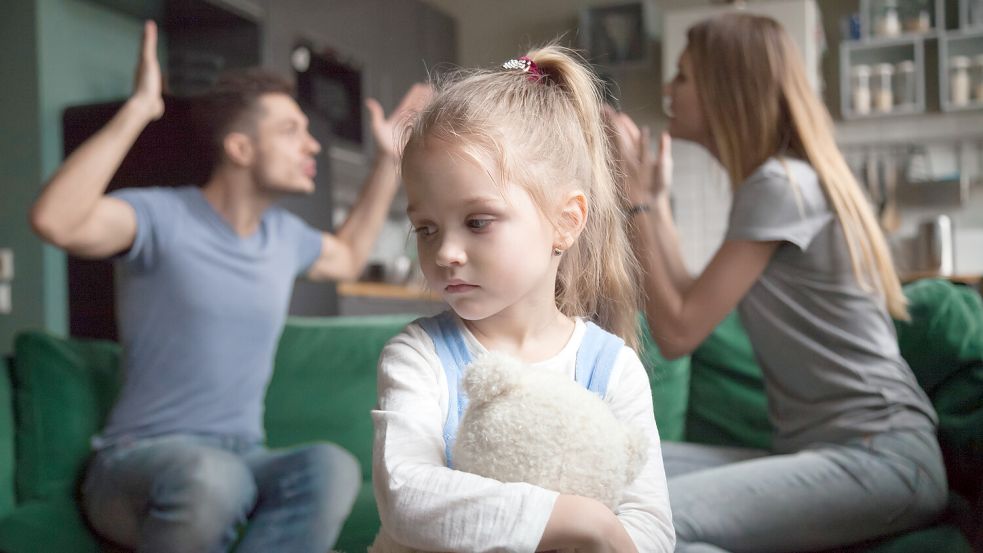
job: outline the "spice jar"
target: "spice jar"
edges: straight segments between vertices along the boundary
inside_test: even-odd
[[[875,111],[883,113],[892,111],[894,103],[892,81],[894,70],[894,66],[889,63],[883,63],[875,65],[875,76],[872,88],[873,103]]]
[[[870,73],[870,68],[866,65],[854,65],[851,70],[851,87],[852,107],[855,114],[860,115],[865,115],[869,113],[871,108]]]
[[[877,15],[876,13],[874,28],[876,37],[889,37],[901,35],[901,24],[896,0],[882,0]]]
[[[915,66],[913,60],[905,60],[895,65],[894,90],[894,96],[895,104],[903,109],[911,109],[916,103],[916,89]]]
[[[953,106],[960,107],[968,105],[970,100],[970,85],[971,87],[969,72],[970,60],[968,56],[958,55],[949,58],[949,76],[950,102]]]
[[[974,100],[978,103],[983,103],[983,54],[978,54],[974,59],[973,69],[972,74],[974,94]]]

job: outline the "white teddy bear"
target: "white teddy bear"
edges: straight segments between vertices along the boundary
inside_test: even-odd
[[[489,353],[472,363],[464,378],[463,384],[469,403],[460,425],[452,452],[455,469],[507,482],[526,482],[562,493],[595,498],[613,509],[619,502],[626,487],[632,482],[647,460],[647,438],[639,429],[629,428],[616,419],[602,399],[579,384],[561,375],[528,369],[515,359],[499,353]],[[381,530],[368,553],[419,553],[415,550],[397,543]]]

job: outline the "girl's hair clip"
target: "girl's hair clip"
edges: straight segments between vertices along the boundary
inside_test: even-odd
[[[522,56],[517,59],[510,59],[502,64],[502,68],[508,70],[518,70],[529,74],[529,81],[538,81],[543,75],[539,70],[537,65],[533,60],[526,56]]]

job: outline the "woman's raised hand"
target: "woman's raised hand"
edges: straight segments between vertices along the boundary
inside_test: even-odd
[[[624,191],[630,202],[635,205],[642,204],[667,197],[670,189],[672,172],[671,140],[667,132],[660,133],[659,152],[654,156],[650,148],[651,134],[650,129],[646,126],[639,128],[629,116],[608,107],[606,112],[612,131],[612,138],[622,173]]]

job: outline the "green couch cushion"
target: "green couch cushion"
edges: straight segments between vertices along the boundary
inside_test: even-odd
[[[14,450],[14,426],[12,396],[9,370],[6,360],[0,358],[0,517],[2,517],[12,509],[15,502],[14,487],[15,483],[14,474],[15,467]]]
[[[968,498],[976,498],[983,489],[983,472],[979,469],[983,458],[983,303],[978,293],[971,288],[936,279],[917,281],[905,287],[912,320],[896,322],[901,350],[917,378],[932,400],[939,417],[939,439],[946,461],[951,488]]]
[[[651,387],[655,415],[661,440],[668,441],[680,441],[684,439],[690,380],[690,358],[685,356],[669,361],[662,355],[652,337],[646,319],[640,315],[640,334],[641,344],[639,356],[648,374]]]
[[[16,423],[16,482],[18,501],[72,496],[90,449],[90,437],[101,428],[119,388],[118,347],[115,343],[103,341],[66,340],[44,332],[24,332],[15,339],[15,361],[12,375]]]
[[[344,525],[333,550],[342,553],[364,553],[372,543],[381,525],[371,481],[362,484],[350,515]]]
[[[370,414],[376,403],[376,369],[379,354],[387,341],[416,317],[405,315],[289,319],[280,340],[276,356],[274,374],[266,395],[265,424],[268,442],[272,448],[325,440],[338,444],[354,454],[361,463],[363,479],[370,480],[373,430]]]
[[[0,552],[54,552],[97,553],[111,549],[101,548],[94,534],[90,532],[84,522],[75,502],[67,497],[54,500],[32,501],[22,504],[7,517],[0,519]]]
[[[767,416],[767,404],[763,389],[762,376],[749,341],[736,312],[732,312],[691,355],[690,397],[686,423],[686,439],[691,442],[742,447],[770,448],[772,428]]]

